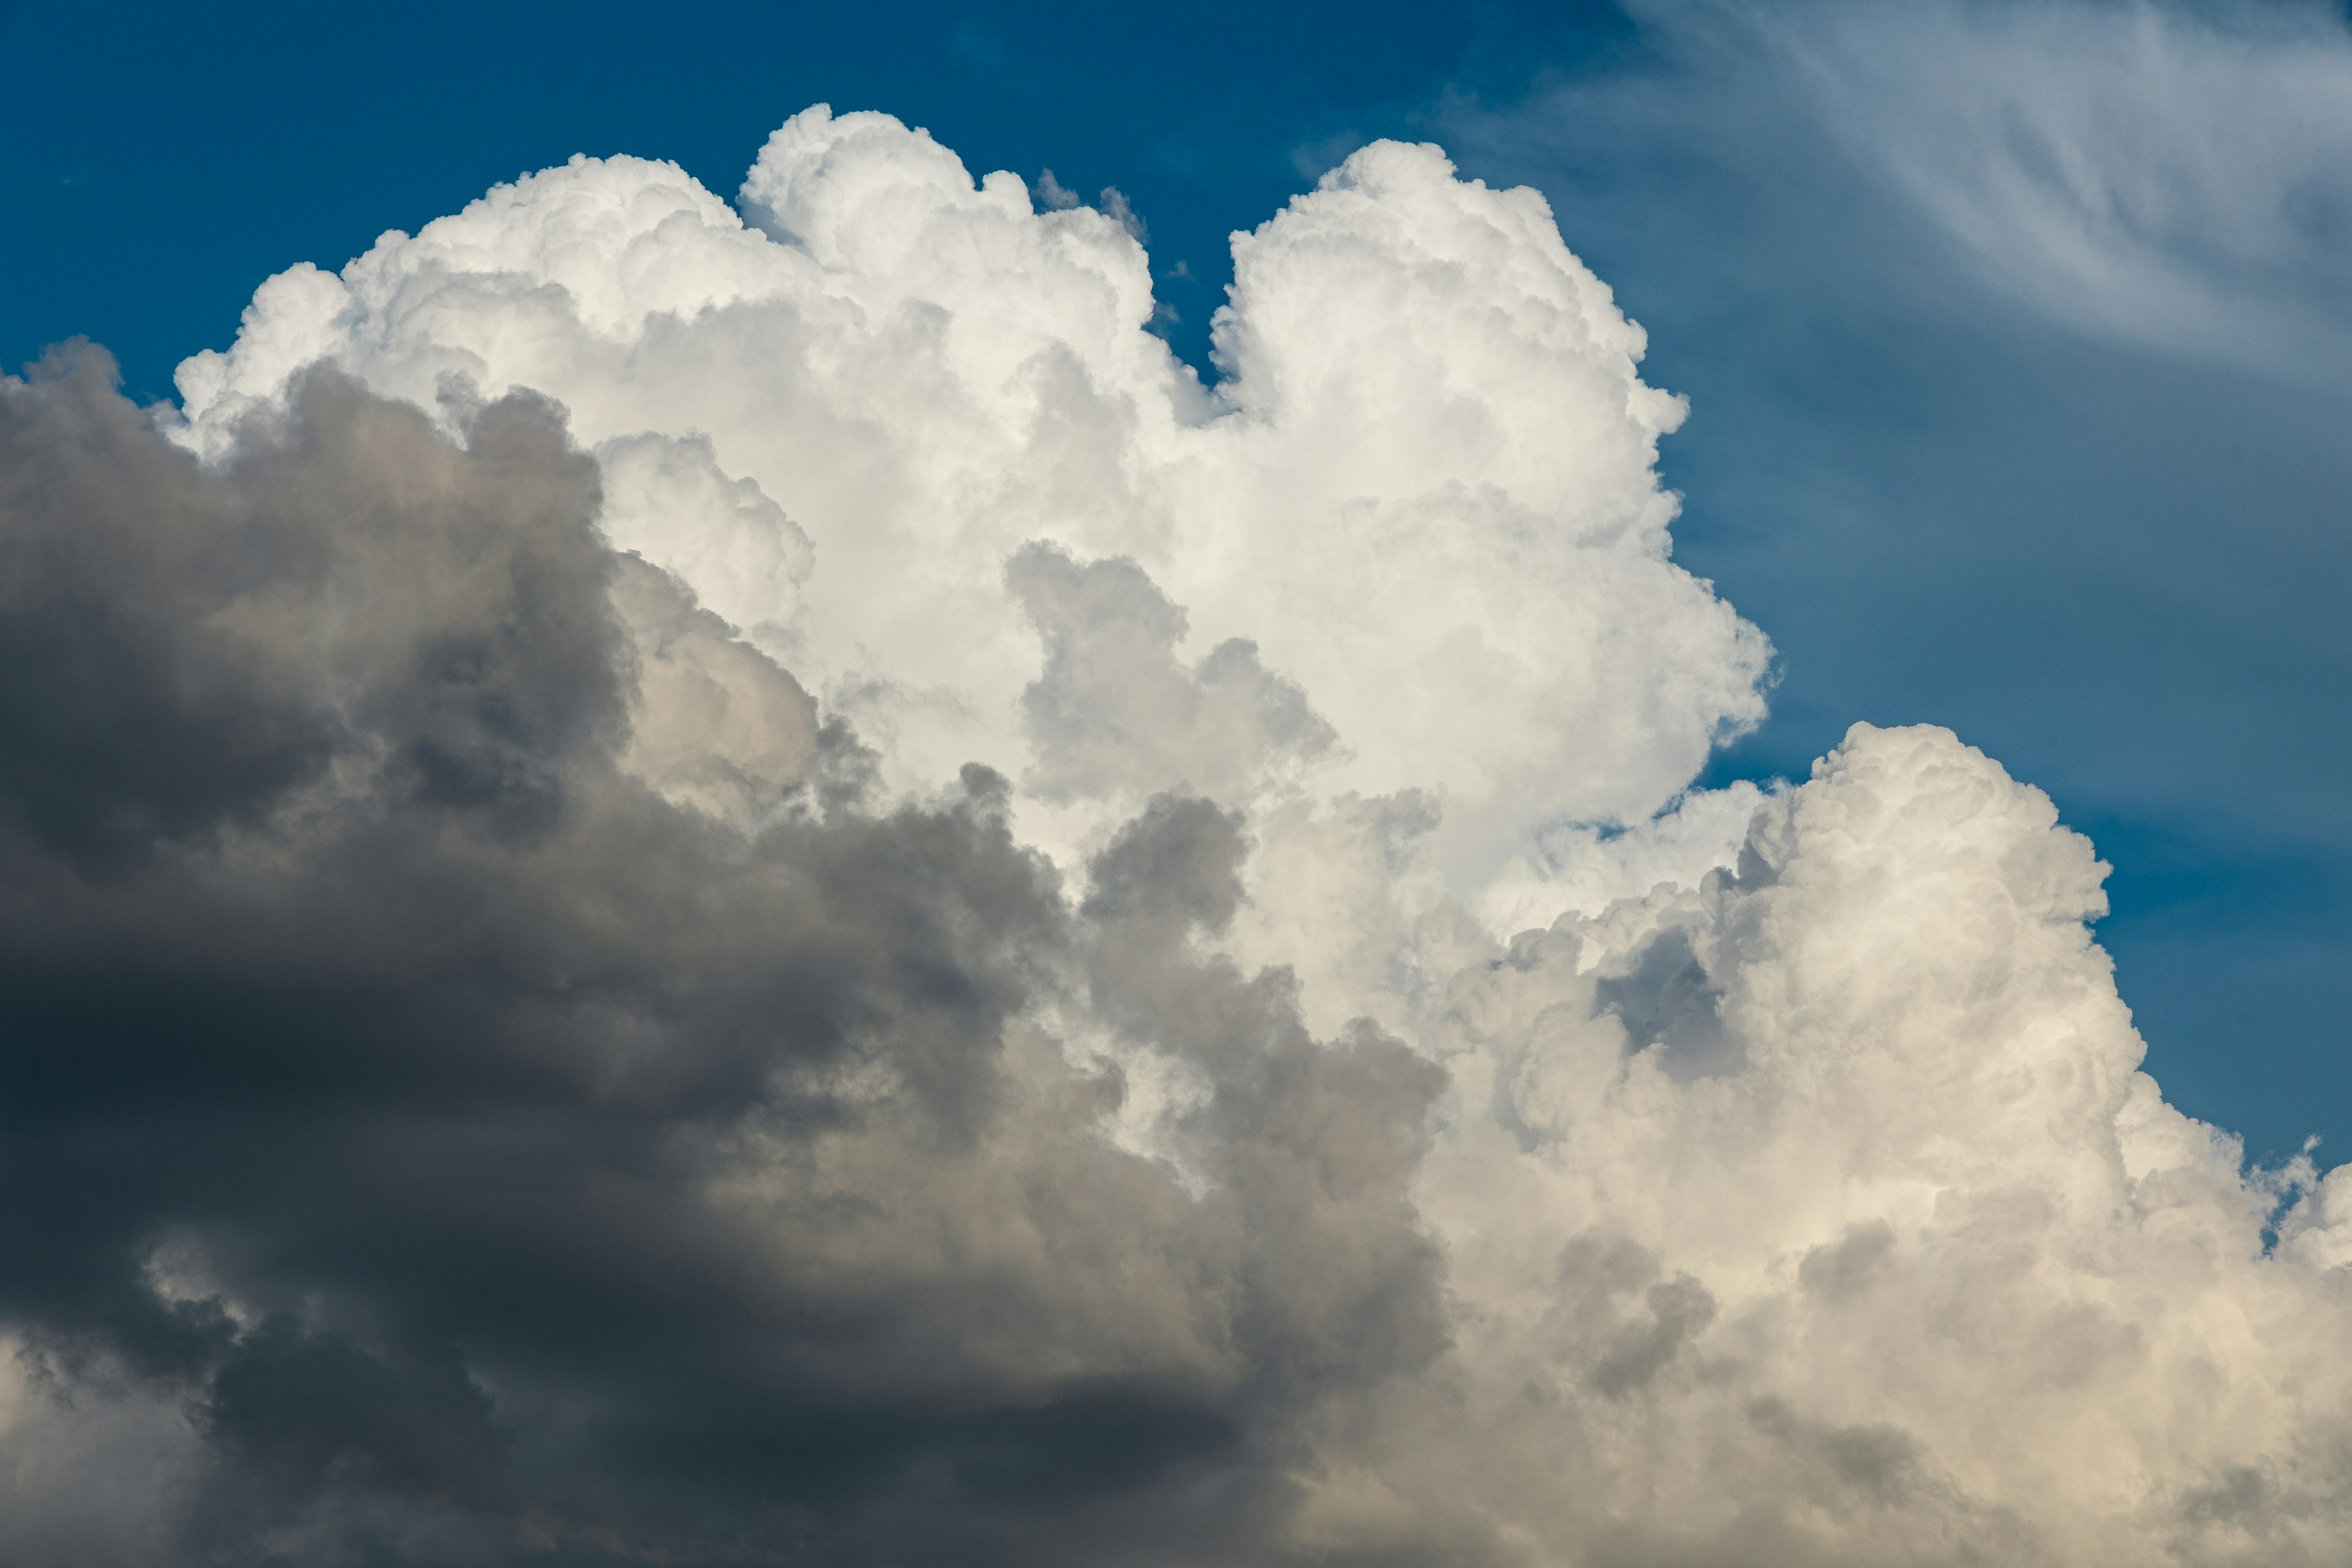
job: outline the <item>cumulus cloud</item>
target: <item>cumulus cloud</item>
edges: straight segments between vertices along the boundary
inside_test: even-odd
[[[10,1319],[23,1327],[9,1436],[29,1456],[60,1436],[119,1456],[107,1487],[194,1489],[159,1557],[452,1562],[672,1552],[908,1560],[992,1541],[1008,1560],[1076,1554],[1088,1511],[1139,1493],[1174,1540],[1212,1541],[1226,1525],[1175,1480],[1251,1496],[1271,1484],[1247,1457],[1292,1445],[1280,1425],[1433,1354],[1444,1341],[1435,1250],[1404,1194],[1440,1071],[1376,1032],[1308,1038],[1285,982],[1193,951],[1234,908],[1240,824],[1209,802],[1163,798],[1111,840],[1073,889],[1005,828],[1003,782],[976,768],[931,805],[883,805],[853,739],[810,727],[797,685],[667,579],[598,537],[595,469],[546,404],[520,394],[462,414],[452,441],[421,412],[314,371],[212,471],[157,440],[85,350],[6,387],[11,631],[50,663],[12,662],[7,901]],[[692,679],[727,685],[795,744],[730,760],[724,721],[710,751],[770,794],[750,820],[633,767]],[[1055,1002],[1187,1068],[1202,1092],[1166,1130],[1202,1189],[1101,1135],[1123,1086],[1099,1058],[1071,1061],[1038,1022]],[[138,628],[110,679],[140,724],[89,711],[56,669]],[[8,1510],[19,1550],[50,1517]],[[189,553],[149,560],[161,528]]]
[[[973,182],[952,153],[883,115],[800,114],[771,139],[743,186],[741,216],[667,164],[583,159],[500,189],[459,215],[384,240],[337,277],[299,268],[264,285],[232,350],[183,366],[186,445],[217,453],[246,410],[274,405],[293,366],[325,359],[379,392],[431,405],[452,376],[490,397],[527,385],[565,404],[577,438],[605,454],[621,543],[685,574],[713,610],[788,628],[794,672],[879,741],[892,782],[916,787],[975,759],[1015,777],[1033,764],[1020,700],[1037,673],[1030,601],[1003,592],[1005,563],[1034,542],[1086,562],[1127,561],[1186,617],[1176,652],[1188,667],[1239,637],[1338,733],[1324,782],[1372,795],[1436,785],[1448,802],[1436,848],[1465,891],[1522,858],[1528,825],[1643,821],[1690,778],[1712,743],[1759,719],[1765,640],[1665,556],[1674,500],[1654,476],[1656,438],[1681,420],[1682,404],[1638,379],[1643,336],[1561,242],[1539,195],[1461,183],[1433,147],[1371,147],[1236,247],[1237,285],[1216,334],[1225,376],[1211,393],[1155,337],[1146,256],[1113,216],[1037,203],[1013,174]],[[706,490],[747,481],[783,523],[698,499],[640,532],[646,433],[688,445]],[[774,588],[812,559],[804,587]],[[810,540],[813,558],[769,542]]]
[[[1758,718],[1769,645],[1671,557],[1655,445],[1684,410],[1639,378],[1643,335],[1563,244],[1540,197],[1461,181],[1433,147],[1371,146],[1247,237],[1206,388],[1151,335],[1149,270],[1128,226],[961,163],[895,120],[816,110],[775,134],[732,208],[667,164],[575,159],[327,273],[300,268],[264,285],[232,350],[183,366],[181,410],[142,415],[85,346],[0,385],[0,1065],[2,1554],[139,1563],[2336,1563],[2352,1539],[2352,1203],[2310,1163],[2246,1176],[2233,1142],[2164,1104],[2090,931],[2105,868],[2043,797],[1944,731],[1857,728],[1798,786],[1690,792],[1710,747]]]

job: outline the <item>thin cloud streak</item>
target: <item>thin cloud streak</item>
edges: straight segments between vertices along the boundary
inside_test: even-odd
[[[1937,0],[1905,7],[1835,3],[1766,7],[1716,4],[1635,8],[1687,60],[1780,82],[1854,164],[1886,184],[1974,266],[1979,277],[2071,331],[2270,373],[2295,384],[2343,388],[2352,354],[2352,37],[2342,12],[2321,5],[2182,6],[2128,0],[2053,5],[1990,0]]]

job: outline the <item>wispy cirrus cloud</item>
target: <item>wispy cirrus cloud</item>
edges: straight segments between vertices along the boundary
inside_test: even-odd
[[[1704,69],[1728,72],[1814,120],[1843,156],[1891,187],[1990,283],[2072,330],[2341,386],[2352,351],[2352,31],[2340,9],[2316,4],[2167,5],[2145,0],[1937,0],[1911,6],[1831,2],[1768,6],[1709,3],[1634,8],[1668,48]]]

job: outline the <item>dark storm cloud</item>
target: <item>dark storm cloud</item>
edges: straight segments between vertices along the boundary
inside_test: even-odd
[[[165,443],[112,387],[110,361],[83,347],[0,386],[0,1309],[51,1420],[116,1419],[110,1460],[0,1521],[0,1556],[73,1549],[123,1563],[1042,1562],[1265,1557],[1298,1431],[1443,1349],[1437,1256],[1405,1198],[1439,1073],[1375,1031],[1320,1045],[1301,1028],[1288,980],[1197,956],[1191,937],[1232,917],[1244,826],[1203,801],[1158,797],[1069,891],[1007,831],[1002,780],[974,768],[954,799],[879,814],[862,806],[860,749],[837,725],[802,745],[753,832],[662,797],[624,766],[636,686],[692,634],[706,659],[757,658],[596,534],[597,476],[550,404],[522,395],[457,412],[463,439],[324,372],[211,469]],[[1057,996],[1081,1004],[1198,1088],[1164,1161],[1121,1152],[1097,1129],[1129,1089],[1107,1060],[1074,1068],[1040,1022]],[[763,698],[805,739],[807,698],[763,663]],[[97,1528],[113,1492],[142,1492],[151,1525]]]

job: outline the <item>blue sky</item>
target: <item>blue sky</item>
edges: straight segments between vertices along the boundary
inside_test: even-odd
[[[1713,777],[1799,773],[1853,721],[1944,722],[2052,795],[2116,868],[2103,934],[2170,1097],[2276,1157],[2316,1131],[2337,1154],[2352,1135],[2352,809],[2347,809],[2352,479],[2352,55],[2340,7],[1646,6],[1084,8],[580,7],[488,19],[453,5],[372,13],[255,5],[225,21],[181,7],[17,5],[0,12],[15,97],[0,268],[0,358],[13,367],[74,332],[108,343],[138,397],[163,396],[184,354],[226,344],[256,283],[297,259],[337,267],[389,226],[414,228],[501,180],[581,152],[667,155],[727,195],[770,128],[811,101],[884,109],[930,129],[974,167],[1054,174],[1084,196],[1115,184],[1148,224],[1172,342],[1198,363],[1226,275],[1224,234],[1256,222],[1368,137],[1440,140],[1469,174],[1544,189],[1569,240],[1651,332],[1650,379],[1693,400],[1664,468],[1687,501],[1677,553],[1774,637],[1783,661],[1770,722],[1719,762]]]

